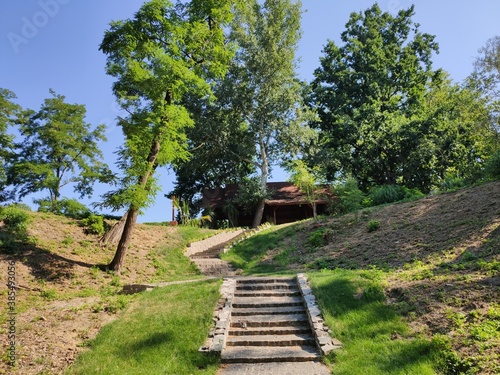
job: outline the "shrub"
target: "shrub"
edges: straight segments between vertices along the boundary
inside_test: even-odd
[[[325,242],[324,231],[321,229],[315,231],[310,234],[307,241],[308,245],[314,248],[320,247],[325,245],[326,240]]]
[[[500,180],[500,152],[494,153],[491,157],[486,160],[484,174],[487,179]]]
[[[337,214],[346,213],[356,211],[362,208],[366,199],[365,195],[358,187],[357,181],[353,178],[348,178],[345,182],[332,186],[332,191],[338,198],[339,202],[333,208],[333,212]]]
[[[57,215],[61,215],[72,218],[77,219],[81,219],[89,217],[91,213],[90,209],[75,199],[64,198],[59,201],[54,203],[49,200],[45,199],[39,200],[35,202],[39,205],[38,212],[49,212],[53,213]]]
[[[376,230],[380,227],[380,221],[376,220],[370,220],[368,224],[368,231],[371,232],[372,232]]]
[[[82,219],[81,224],[86,228],[84,229],[86,234],[90,234],[103,235],[105,232],[105,225],[103,219],[103,217],[99,215],[91,214],[89,217]]]
[[[369,195],[373,204],[374,205],[378,205],[400,201],[404,199],[407,189],[401,186],[397,185],[379,185],[381,186],[376,186],[371,189]]]
[[[31,220],[30,215],[23,209],[19,208],[15,206],[0,207],[0,221],[3,221],[5,229],[8,233],[18,236],[25,236],[27,233],[28,226]]]

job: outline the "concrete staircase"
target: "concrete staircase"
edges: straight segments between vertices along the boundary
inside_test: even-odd
[[[311,328],[303,298],[299,289],[296,278],[239,278],[236,282],[236,286],[232,305],[230,323],[226,340],[226,344],[221,354],[222,363],[255,363],[278,362],[303,362],[318,361],[320,357]]]

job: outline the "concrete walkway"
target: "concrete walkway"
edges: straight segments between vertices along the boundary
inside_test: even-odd
[[[331,374],[328,368],[324,365],[320,363],[314,362],[275,362],[273,363],[235,364],[223,364],[217,373],[217,375],[329,375]]]

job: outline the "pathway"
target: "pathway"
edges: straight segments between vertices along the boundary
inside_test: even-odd
[[[245,230],[241,229],[233,231],[220,233],[205,240],[192,243],[186,250],[186,254],[197,266],[204,275],[209,276],[233,276],[237,274],[236,270],[227,262],[219,258],[219,254],[224,251],[224,248],[234,242],[244,234]]]
[[[329,368],[320,363],[321,356],[318,347],[325,348],[319,345],[318,337],[327,334],[321,320],[313,311],[317,307],[307,303],[302,286],[295,277],[260,277],[256,278],[239,277],[231,282],[233,292],[225,295],[227,303],[221,311],[214,336],[214,343],[222,346],[221,357],[222,365],[217,375],[325,375],[330,374]],[[313,320],[320,323],[321,327],[312,324]],[[333,344],[330,338],[328,345]]]

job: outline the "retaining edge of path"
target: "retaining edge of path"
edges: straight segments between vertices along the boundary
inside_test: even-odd
[[[339,341],[331,336],[333,332],[326,324],[321,314],[321,312],[314,296],[306,275],[303,273],[299,273],[296,277],[301,294],[306,306],[307,316],[315,338],[316,344],[322,355],[326,355],[334,350],[341,349],[344,345]]]

